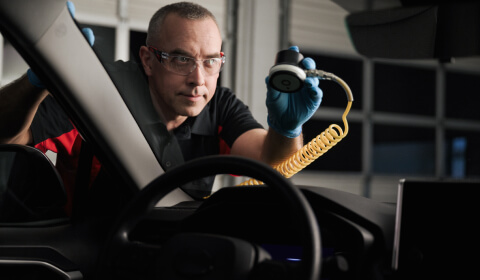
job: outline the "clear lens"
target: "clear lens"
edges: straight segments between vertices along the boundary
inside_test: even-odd
[[[154,53],[157,58],[160,62],[167,70],[177,74],[184,75],[188,75],[195,70],[197,66],[197,62],[201,62],[201,66],[203,70],[206,75],[213,75],[218,74],[221,70],[225,61],[225,57],[222,51],[220,58],[211,58],[200,60],[196,60],[192,58],[184,56],[179,56],[171,55],[165,52],[160,51],[154,47],[148,46],[149,50]]]
[[[194,71],[197,66],[197,62],[201,63],[205,74],[208,75],[214,75],[220,72],[225,60],[224,57],[220,58],[212,58],[201,60],[196,60],[192,58],[181,56],[174,56],[170,55],[166,57],[164,55],[162,58],[162,63],[168,70],[181,75],[187,75]]]

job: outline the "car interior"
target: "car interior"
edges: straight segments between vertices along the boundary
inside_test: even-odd
[[[364,196],[326,187],[295,184],[272,167],[257,161],[233,156],[212,156],[184,162],[177,141],[162,127],[150,128],[149,122],[154,114],[151,107],[135,99],[134,90],[148,85],[141,72],[129,81],[119,80],[96,46],[91,47],[82,33],[80,24],[71,16],[64,0],[18,1],[0,0],[0,31],[41,79],[84,138],[71,216],[66,216],[63,210],[67,200],[64,185],[50,158],[35,148],[10,144],[0,144],[0,274],[2,279],[254,279],[432,279],[440,277],[456,278],[476,276],[480,233],[476,224],[478,209],[476,198],[480,180],[440,180],[404,178],[398,182],[398,197],[395,203],[378,201]],[[350,13],[344,22],[357,51],[366,57],[405,59],[431,58],[447,61],[455,57],[480,55],[480,4],[475,1],[404,1],[399,8]],[[196,180],[219,174],[236,174],[263,183],[224,187],[202,199],[193,197],[181,187]],[[102,171],[89,188],[89,165],[94,155],[102,164]],[[322,73],[346,92],[346,103],[353,102],[355,95],[340,77]],[[343,115],[345,135],[348,131],[348,106]],[[349,11],[352,1],[334,0]],[[130,85],[120,92],[120,82]]]

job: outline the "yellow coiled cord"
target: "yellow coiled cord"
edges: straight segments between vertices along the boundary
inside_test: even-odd
[[[318,70],[307,70],[307,75],[312,76],[316,76],[324,80],[331,80],[340,84],[344,89],[347,94],[348,103],[346,109],[343,114],[342,118],[345,130],[343,130],[339,125],[335,124],[330,125],[327,129],[314,138],[302,148],[283,162],[273,167],[276,170],[281,173],[284,177],[289,178],[296,174],[325,153],[343,139],[348,134],[349,126],[348,128],[347,116],[351,108],[353,100],[353,96],[349,87],[343,80],[333,74]],[[251,185],[260,185],[264,183],[252,178],[238,185],[240,186]]]

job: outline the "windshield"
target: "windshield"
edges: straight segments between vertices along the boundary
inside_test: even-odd
[[[320,158],[291,178],[296,183],[337,188],[383,201],[396,202],[398,180],[406,177],[472,179],[480,177],[480,151],[477,144],[480,140],[479,117],[476,107],[479,95],[475,93],[479,85],[478,57],[447,60],[429,59],[414,60],[409,58],[368,58],[357,53],[343,22],[350,12],[331,1],[320,1],[311,14],[303,1],[291,1],[289,17],[282,19],[291,43],[299,46],[304,56],[313,58],[317,63],[317,68],[333,73],[344,80],[352,89],[354,100],[348,119],[349,125],[348,136]],[[139,56],[140,47],[146,46],[148,20],[156,9],[151,9],[140,17],[131,14],[132,20],[127,27],[120,22],[103,22],[88,3],[80,1],[76,3],[78,15],[76,21],[80,28],[90,27],[95,35],[94,50],[136,122],[161,168],[166,171],[191,159],[192,155],[185,153],[178,136],[180,132],[168,131],[153,104],[148,81]],[[222,36],[222,49],[227,59],[216,84],[220,87],[227,87],[246,104],[258,122],[267,129],[264,79],[273,63],[278,46],[277,41],[269,42],[275,47],[264,47],[265,42],[255,40],[259,35],[266,36],[267,32],[259,30],[247,41],[238,40],[247,29],[248,19],[241,19],[232,25],[224,20],[232,12],[224,1],[213,1],[207,7],[215,13]],[[341,116],[347,105],[344,90],[335,83],[322,80],[320,86],[324,93],[321,107],[302,128],[305,143],[316,137],[332,124],[342,124]],[[2,85],[7,84],[30,68],[20,57],[8,40],[4,38]],[[184,189],[197,198],[209,195],[217,180],[210,178]],[[194,156],[204,156],[210,154],[228,153],[229,145],[222,144],[216,127],[214,140],[219,145],[219,150],[202,149],[204,153]],[[243,178],[228,176],[221,179],[231,185],[243,182]],[[332,26],[333,36],[328,36],[320,26]],[[229,37],[232,30],[239,30],[235,38]],[[319,18],[332,20],[326,24]],[[281,48],[287,48],[288,44],[284,43]],[[193,145],[203,145],[200,141]]]

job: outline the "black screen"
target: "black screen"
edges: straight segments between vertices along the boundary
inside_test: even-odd
[[[412,279],[434,279],[438,277],[442,279],[461,279],[458,277],[469,277],[478,273],[478,266],[480,262],[480,232],[479,228],[480,204],[479,198],[480,188],[480,182],[404,180],[400,181],[397,205],[397,215],[394,250],[393,265],[399,275]]]

